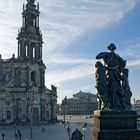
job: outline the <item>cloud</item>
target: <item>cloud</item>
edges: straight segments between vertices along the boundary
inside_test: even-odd
[[[57,84],[61,84],[66,81],[69,81],[74,79],[78,79],[82,77],[86,77],[92,74],[92,76],[95,72],[95,68],[94,65],[96,61],[95,59],[89,58],[79,58],[79,55],[76,56],[70,55],[71,57],[68,56],[63,54],[58,54],[60,55],[52,55],[52,57],[48,58],[46,62],[47,65],[52,64],[58,64],[59,66],[57,70],[57,68],[52,71],[47,73],[46,76],[47,81],[45,82],[48,84],[52,83]],[[133,67],[137,68],[140,67],[140,38],[135,38],[135,39],[124,42],[123,47],[119,47],[122,49],[120,51],[119,49],[117,54],[118,54],[122,57],[127,60],[127,67]],[[65,64],[65,67],[63,68],[62,64]],[[71,68],[67,68],[68,65]]]
[[[140,57],[140,38],[137,38],[124,42],[123,47],[124,45],[123,49],[124,48],[123,52],[121,49],[120,53],[124,56],[122,57],[127,57],[129,59],[139,59]]]
[[[75,0],[77,1],[72,0],[68,1],[62,0],[40,0],[40,12],[41,10],[40,19],[40,25],[43,33],[44,45],[44,54],[51,55],[54,51],[63,49],[65,47],[78,37],[88,31],[103,28],[115,22],[117,22],[127,13],[132,10],[135,5],[137,4],[137,0],[132,1],[128,0],[124,0],[114,1],[110,0],[106,1],[88,0]],[[0,47],[4,48],[5,46],[9,50],[7,54],[7,50],[2,56],[7,57],[11,52],[10,48],[12,48],[14,53],[17,48],[17,43],[16,39],[17,35],[17,30],[21,27],[22,14],[21,16],[22,8],[22,2],[27,2],[24,0],[20,3],[19,0],[10,1],[12,0],[7,0],[0,3],[0,14],[1,18],[0,27]],[[15,43],[7,43],[7,40],[13,42]]]
[[[96,90],[93,90],[94,85],[93,84],[89,84],[81,87],[73,88],[64,88],[63,85],[57,89],[58,93],[65,93],[63,94],[59,94],[58,99],[58,103],[62,103],[61,102],[64,98],[66,95],[68,98],[72,98],[73,96],[73,94],[75,94],[79,92],[80,90],[84,92],[90,92],[96,94]]]
[[[69,80],[77,79],[83,77],[88,76],[94,73],[94,67],[92,70],[92,65],[80,65],[78,66],[72,67],[69,69],[64,69],[66,70],[59,69],[52,71],[48,72],[46,75],[46,81],[47,85],[52,84],[58,85],[61,84],[66,81]]]
[[[62,83],[67,81],[77,79],[88,76],[92,74],[94,74],[95,70],[95,66],[94,68],[95,62],[96,60],[95,59],[85,58],[80,58],[79,56],[69,55],[72,57],[68,57],[68,56],[64,54],[59,54],[61,55],[54,55],[51,57],[47,59],[46,63],[47,67],[52,67],[52,65],[55,65],[55,68],[50,70],[46,71],[46,83],[47,85],[51,84],[55,84],[60,86]]]
[[[45,0],[44,4],[42,7],[42,13],[46,13],[42,16],[47,18],[43,18],[42,25],[43,29],[46,30],[45,37],[46,35],[48,39],[46,41],[47,48],[46,53],[53,52],[57,47],[57,51],[59,49],[63,49],[63,47],[65,47],[76,38],[81,35],[88,31],[93,30],[104,28],[107,26],[111,25],[113,23],[120,21],[124,16],[127,13],[133,9],[137,2],[136,0],[132,1],[126,0],[120,1],[114,1],[110,0],[106,1],[88,0],[79,0],[75,1],[71,0],[72,1],[59,0],[61,1],[55,0],[46,2],[46,0]]]
[[[92,64],[92,60],[88,58],[69,58],[66,56],[62,55],[63,48],[65,48],[76,39],[80,36],[91,30],[94,32],[98,29],[105,28],[110,25],[118,22],[129,12],[134,8],[138,1],[136,0],[131,1],[129,0],[117,0],[119,1],[105,0],[100,1],[94,0],[63,0],[40,0],[40,12],[41,10],[40,19],[40,24],[43,35],[44,44],[43,45],[43,52],[45,63],[47,64],[53,63],[60,64],[73,65],[68,69],[64,69],[60,67],[56,70],[46,72],[46,84],[52,84],[56,83],[58,84],[64,81],[86,76],[91,75],[94,71],[94,67]],[[24,0],[20,3],[19,0],[7,0],[0,3],[0,14],[1,18],[0,27],[0,51],[4,58],[9,58],[12,54],[17,52],[17,43],[16,39],[17,35],[17,30],[20,29],[22,18],[21,11],[22,13],[22,2],[27,2]],[[47,61],[45,60],[47,55]],[[53,54],[57,54],[54,56]]]
[[[1,53],[3,58],[8,58],[12,56],[12,54],[17,52],[17,40],[16,42],[17,32],[18,31],[21,21],[21,15],[22,3],[19,3],[19,0],[13,0],[15,1],[7,0],[6,1],[2,1],[0,4],[0,15],[1,19],[0,26],[0,53]]]
[[[127,41],[124,42],[121,48],[122,49],[118,51],[119,53],[117,54],[120,54],[123,58],[127,60],[127,66],[129,67],[133,67],[137,68],[135,67],[140,67],[140,38],[137,38]]]
[[[69,54],[71,55],[69,56],[65,54],[61,54],[63,53],[59,54],[54,54],[46,60],[46,64],[55,64],[53,63],[60,64],[64,64],[68,65],[69,64],[70,65],[79,64],[77,65],[81,64],[82,65],[87,64],[91,64],[91,65],[95,63],[95,59],[94,61],[91,57],[91,59],[87,58],[81,58],[83,57],[79,58],[79,56],[73,56],[73,54]]]
[[[135,59],[137,60],[132,60],[128,61],[128,65],[126,66],[133,67],[140,67],[140,59]]]

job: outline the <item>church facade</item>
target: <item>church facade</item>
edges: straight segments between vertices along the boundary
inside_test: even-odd
[[[0,54],[0,119],[1,123],[13,123],[18,122],[27,121],[31,119],[34,121],[52,120],[56,120],[57,97],[57,91],[56,87],[52,85],[52,89],[48,89],[45,85],[45,71],[46,67],[42,59],[42,53],[43,41],[42,36],[39,25],[39,4],[35,4],[35,0],[27,0],[27,4],[23,5],[22,20],[22,26],[18,33],[17,42],[18,40],[18,53],[16,59],[14,53],[11,59],[3,60]]]

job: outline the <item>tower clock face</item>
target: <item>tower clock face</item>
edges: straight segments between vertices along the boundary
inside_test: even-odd
[[[5,81],[7,82],[11,80],[12,79],[12,75],[10,71],[8,72],[6,72],[5,77]]]

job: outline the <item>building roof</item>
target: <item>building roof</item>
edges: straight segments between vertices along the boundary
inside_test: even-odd
[[[136,104],[139,104],[140,106],[140,100],[136,100]]]
[[[79,92],[75,94],[74,93],[72,98],[66,98],[66,97],[62,100],[62,104],[65,104],[65,102],[68,103],[86,103],[90,101],[91,102],[97,102],[97,98],[96,95],[89,92],[83,92],[81,91]]]
[[[92,98],[96,98],[96,95],[92,93],[88,92],[84,92],[80,90],[78,93],[74,94],[73,93],[73,97],[76,97],[81,99],[84,98],[85,99],[86,98],[87,99]]]

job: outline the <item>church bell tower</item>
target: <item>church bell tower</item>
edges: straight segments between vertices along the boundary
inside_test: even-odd
[[[35,4],[35,0],[27,0],[27,2],[26,7],[23,3],[22,21],[22,26],[18,34],[17,41],[18,39],[18,58],[24,61],[33,61],[42,62],[42,46],[43,42],[42,39],[42,35],[39,26],[39,13],[40,15],[39,8],[39,2],[36,6]]]
[[[39,3],[35,4],[35,0],[27,0],[26,6],[25,4],[23,4],[22,21],[22,26],[18,33],[18,38],[17,36],[18,44],[18,61],[22,63],[26,63],[28,65],[27,84],[27,89],[31,86],[35,86],[39,88],[40,92],[43,88],[44,89],[45,84],[44,86],[45,80],[44,81],[45,69],[45,65],[43,64],[42,55],[42,43],[43,45],[42,35],[39,26],[39,13],[40,15],[39,8]]]

